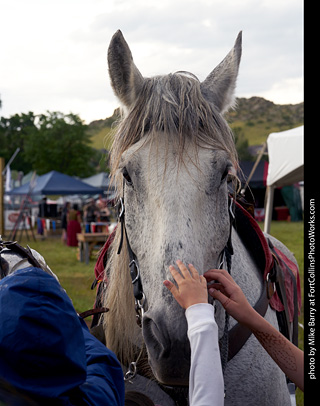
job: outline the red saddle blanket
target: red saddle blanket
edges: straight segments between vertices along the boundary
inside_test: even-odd
[[[284,253],[275,247],[273,248],[276,254],[276,256],[272,254],[267,240],[255,219],[236,201],[235,218],[235,227],[242,241],[246,247],[251,253],[254,259],[264,276],[265,281],[267,276],[274,266],[274,261],[278,262],[283,272],[285,288],[287,299],[290,322],[293,322],[294,310],[294,286],[290,271],[292,272],[296,280],[297,292],[297,304],[298,312],[300,315],[301,301],[301,292],[299,270],[296,264],[289,259]],[[275,292],[269,303],[272,308],[277,311],[283,311],[284,307],[279,297],[277,292]]]

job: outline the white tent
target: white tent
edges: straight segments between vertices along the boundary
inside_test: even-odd
[[[109,174],[106,172],[101,172],[97,174],[87,178],[82,179],[82,181],[92,186],[100,188],[106,190],[108,189],[110,181]]]
[[[284,186],[291,185],[304,179],[303,139],[304,135],[304,126],[285,131],[276,133],[272,133],[268,136],[267,143],[268,147],[269,163],[267,179],[267,185],[265,209],[265,214],[264,231],[269,233],[272,214],[273,204],[274,188]]]

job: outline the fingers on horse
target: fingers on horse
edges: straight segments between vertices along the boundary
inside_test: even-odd
[[[184,279],[182,275],[178,272],[174,266],[170,265],[169,268],[170,272],[174,279],[178,284]]]
[[[191,276],[190,272],[184,263],[181,262],[183,261],[177,260],[176,262],[181,272],[181,273],[185,279],[189,279]]]
[[[189,264],[189,269],[191,274],[194,279],[199,279],[201,283],[201,274],[200,276],[196,268],[191,264]]]
[[[200,283],[204,285],[206,288],[207,286],[207,281],[203,275],[199,275],[200,281]]]
[[[231,301],[232,300],[225,295],[225,294],[218,290],[213,288],[210,288],[209,291],[210,294],[213,298],[218,300],[222,305],[225,309],[229,304]]]
[[[219,283],[215,282],[211,284],[208,287],[209,291],[211,289],[219,291],[225,295],[228,296],[226,291],[223,285]]]
[[[208,282],[213,281],[211,280],[216,280],[222,284],[225,288],[230,287],[232,286],[230,285],[235,285],[235,283],[233,279],[229,273],[226,270],[222,269],[214,269],[206,272],[204,275]]]
[[[175,297],[178,292],[178,290],[174,283],[170,282],[172,281],[167,280],[166,279],[163,283],[165,287],[169,290],[170,290],[174,297]]]

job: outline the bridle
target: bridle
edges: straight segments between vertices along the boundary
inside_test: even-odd
[[[118,256],[120,254],[123,246],[124,237],[126,240],[129,259],[129,268],[135,301],[136,321],[140,328],[142,328],[142,319],[147,306],[147,300],[145,295],[143,289],[139,264],[136,256],[131,247],[128,237],[125,224],[125,213],[124,190],[124,184],[123,187],[123,197],[120,197],[118,205],[119,209],[118,220],[120,222],[121,230],[120,241],[117,252]],[[232,229],[235,218],[235,207],[234,198],[230,195],[228,195],[228,206],[230,225],[228,240],[219,257],[219,268],[226,268],[230,274],[231,272],[231,258],[233,254],[233,248],[231,239]],[[220,340],[220,348],[222,367],[224,373],[228,361],[229,347],[229,314],[225,311],[225,323],[223,336]],[[137,370],[137,364],[143,352],[143,345],[137,359],[129,364],[129,368],[123,379],[130,381],[136,376]]]

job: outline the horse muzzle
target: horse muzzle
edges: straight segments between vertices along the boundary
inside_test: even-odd
[[[189,384],[190,354],[190,347],[187,335],[187,323],[183,312],[179,312],[179,317],[166,317],[165,312],[157,317],[152,317],[148,310],[143,317],[142,331],[148,354],[149,363],[152,369],[154,375],[159,382],[166,385],[177,386],[186,386]]]

